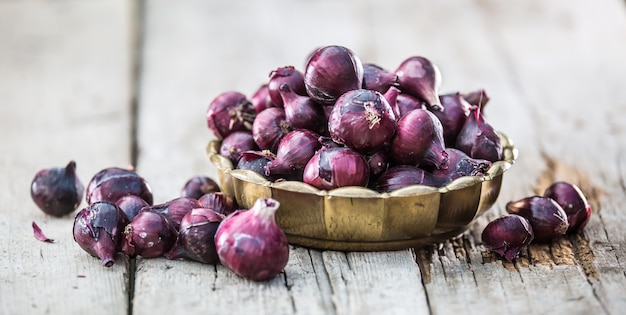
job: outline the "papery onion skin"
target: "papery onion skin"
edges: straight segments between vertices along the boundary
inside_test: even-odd
[[[490,98],[487,94],[485,89],[481,89],[473,91],[463,94],[462,96],[469,104],[480,107],[482,112],[484,112],[484,109],[488,102],[489,102]]]
[[[269,108],[260,113],[253,122],[252,131],[253,138],[258,147],[263,150],[269,150],[273,152],[276,152],[280,140],[287,134],[295,129],[290,122],[287,121],[285,112],[283,108],[275,108]]]
[[[248,100],[244,94],[234,91],[229,91],[221,94],[212,100],[207,109],[207,123],[208,127],[219,140],[223,139],[233,132],[238,131],[248,131],[252,128],[252,124],[256,115],[256,110],[253,104]]]
[[[511,201],[506,204],[507,213],[520,215],[528,220],[533,229],[534,235],[534,242],[541,243],[548,243],[565,234],[569,226],[566,213],[559,204],[551,198],[539,196],[531,196],[515,201]]]
[[[398,83],[401,91],[425,101],[430,109],[435,111],[439,111],[443,110],[439,98],[439,87],[441,83],[441,75],[438,67],[427,58],[419,56],[414,56],[406,59],[402,62],[395,72],[398,77]]]
[[[582,230],[585,227],[589,220],[591,215],[591,207],[581,189],[574,184],[562,181],[558,181],[550,185],[544,192],[544,196],[555,200],[563,209],[567,216],[569,227],[566,233],[575,233]]]
[[[329,117],[328,126],[330,135],[334,141],[343,144],[360,153],[367,154],[372,153],[381,149],[391,140],[395,133],[397,125],[396,118],[392,108],[384,97],[380,92],[369,90],[360,89],[346,92],[337,101],[333,108]]]
[[[304,170],[303,181],[308,184],[322,190],[329,190],[341,187],[350,186],[367,186],[370,172],[368,163],[362,155],[346,147],[335,147],[319,150],[309,161]]]
[[[381,192],[389,192],[412,185],[422,185],[434,187],[441,187],[449,183],[450,179],[442,178],[433,175],[420,168],[410,165],[397,165],[391,167],[380,175],[373,187],[374,190]]]
[[[138,255],[147,258],[152,258],[161,256],[172,248],[176,240],[177,234],[177,230],[163,214],[150,210],[143,210],[124,228],[124,237],[122,243],[122,252],[128,255]]]
[[[80,204],[83,197],[84,186],[76,174],[76,161],[70,161],[66,167],[55,167],[41,170],[37,172],[32,181],[30,191],[32,199],[35,203],[44,213],[59,217],[68,214],[77,209]]]
[[[225,218],[220,225],[215,236],[215,241],[218,254],[221,263],[243,278],[255,281],[267,281],[277,276],[286,267],[289,257],[289,248],[286,236],[275,220],[275,213],[280,204],[277,200],[269,199],[258,199],[251,209],[238,211]]]
[[[311,131],[304,129],[299,129],[291,132],[282,138],[277,150],[276,158],[268,163],[266,168],[267,170],[266,175],[274,177],[285,177],[291,180],[302,180],[302,174],[305,166],[310,159],[321,146],[321,144],[318,139],[319,135]]]
[[[247,131],[238,131],[232,133],[225,138],[221,143],[219,151],[221,155],[226,157],[230,160],[233,165],[236,165],[239,159],[241,153],[246,151],[257,150],[259,149],[255,141],[251,132]]]
[[[487,224],[482,233],[482,240],[485,246],[490,250],[500,255],[509,261],[513,261],[518,257],[521,250],[523,248],[532,242],[534,238],[534,234],[533,229],[528,220],[518,215],[510,214],[496,219]]]
[[[348,91],[362,88],[363,76],[363,67],[362,63],[356,54],[349,49],[342,46],[332,45],[319,48],[312,53],[307,62],[304,74],[304,80],[307,94],[317,102],[323,105],[332,105],[342,95]]]
[[[375,64],[369,63],[365,63],[363,66],[363,82],[362,87],[363,89],[379,91],[380,93],[384,93],[391,87],[398,84],[398,78],[396,74],[385,69]]]
[[[437,168],[446,168],[448,163],[448,159],[444,144],[443,135],[443,128],[440,121],[430,111],[422,109],[416,109],[409,112],[398,121],[398,126],[390,147],[390,154],[395,163],[399,165],[403,164],[408,165],[431,165]]]
[[[224,216],[206,208],[195,208],[183,217],[177,239],[171,250],[163,255],[168,259],[186,259],[208,264],[215,264],[219,263],[219,259],[215,245],[215,234]]]
[[[280,67],[270,72],[270,79],[268,85],[268,90],[271,101],[278,107],[284,107],[284,98],[280,91],[282,85],[286,83],[289,89],[298,95],[306,96],[307,94],[304,82],[304,77],[303,73],[299,71],[292,66],[287,66],[283,67]]]
[[[440,121],[443,127],[443,133],[445,145],[448,147],[453,147],[456,143],[456,139],[468,116],[471,105],[462,98],[461,93],[456,93],[441,95],[440,100],[444,111],[433,111],[433,113]]]
[[[211,178],[207,176],[197,175],[199,176],[194,176],[187,180],[184,185],[181,191],[181,197],[189,197],[197,199],[204,195],[208,193],[215,192],[219,192],[220,188],[217,182]]]

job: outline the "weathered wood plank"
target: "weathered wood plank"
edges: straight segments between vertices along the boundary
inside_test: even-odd
[[[127,1],[0,1],[0,114],[0,141],[2,145],[0,157],[0,286],[0,314],[125,314],[128,308],[128,279],[127,260],[120,256],[113,268],[107,269],[81,249],[72,239],[73,214],[60,218],[47,216],[36,207],[29,194],[30,181],[39,169],[65,165],[72,159],[77,162],[79,176],[85,185],[90,177],[105,166],[130,164],[130,123],[129,119],[131,52],[131,31],[130,8]],[[31,221],[36,221],[47,235],[55,240],[53,244],[39,242],[33,236]]]

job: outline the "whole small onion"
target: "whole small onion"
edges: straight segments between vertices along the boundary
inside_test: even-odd
[[[389,165],[389,158],[387,150],[379,150],[367,156],[366,160],[367,159],[370,171],[370,181],[377,178],[381,174],[388,169]]]
[[[114,204],[100,201],[102,202],[95,202],[78,212],[75,218],[73,228],[73,236],[76,243],[85,251],[91,255],[99,258],[104,266],[111,267],[114,263],[114,256],[116,252],[120,250],[122,235],[125,226],[130,222],[122,210]]]
[[[589,221],[591,214],[591,208],[585,196],[578,186],[567,182],[560,181],[552,184],[544,191],[544,196],[555,200],[563,209],[566,214],[569,225],[567,232],[570,233],[574,233],[583,229]]]
[[[418,99],[405,93],[401,93],[399,89],[393,86],[391,86],[384,95],[384,96],[394,111],[397,120],[412,110],[417,109],[426,109],[424,103]]]
[[[253,104],[247,99],[245,95],[239,92],[229,91],[221,94],[212,100],[207,109],[207,123],[208,127],[219,140],[223,139],[233,132],[238,131],[248,131],[252,128],[252,124],[256,115],[256,110]]]
[[[276,107],[276,106],[271,100],[269,93],[268,84],[264,84],[259,87],[255,93],[251,96],[250,101],[253,105],[257,114],[257,115],[267,108]]]
[[[194,208],[201,208],[202,204],[197,199],[189,197],[179,197],[160,204],[142,208],[141,212],[148,211],[155,212],[164,215],[169,222],[177,229],[179,228],[183,217]]]
[[[462,95],[463,98],[471,105],[480,107],[482,112],[484,112],[484,109],[486,105],[489,101],[490,99],[485,90],[486,89],[480,89],[478,90],[469,92]]]
[[[499,137],[492,126],[485,121],[484,117],[481,113],[480,108],[476,106],[472,106],[468,115],[457,137],[455,147],[463,151],[471,157],[475,158],[488,160],[494,162],[501,160],[503,151],[501,141]]]
[[[106,168],[94,175],[87,186],[86,193],[86,201],[89,204],[99,201],[105,201],[114,203],[123,196],[130,195],[134,195],[144,199],[150,206],[153,202],[153,197],[151,188],[145,179],[133,171],[126,169],[113,167]]]
[[[363,65],[363,83],[362,88],[364,89],[377,91],[381,93],[385,93],[389,88],[397,84],[398,78],[396,74],[385,69],[375,64],[367,63]]]
[[[430,171],[433,175],[446,178],[453,180],[465,176],[484,176],[491,166],[491,162],[486,160],[478,159],[473,159],[460,150],[452,148],[445,149],[448,154],[448,167],[444,169],[437,169]]]
[[[437,177],[417,167],[409,165],[397,165],[390,168],[381,174],[373,186],[373,189],[382,192],[389,192],[412,185],[423,185],[435,187],[442,187],[451,181],[449,179]]]
[[[425,57],[418,56],[414,56],[408,58],[402,62],[395,72],[398,77],[398,82],[400,90],[404,93],[406,93],[425,101],[430,109],[441,111],[443,108],[440,103],[438,90],[441,83],[441,75],[438,67]]]
[[[209,209],[219,214],[226,216],[234,212],[238,209],[238,205],[235,198],[233,196],[227,195],[221,192],[216,192],[214,193],[210,193],[203,196],[198,200],[202,207]]]
[[[220,188],[216,181],[211,178],[207,176],[198,175],[190,178],[185,183],[181,191],[181,197],[189,197],[197,199],[204,195],[208,193],[215,192],[219,192]]]
[[[293,126],[287,121],[284,109],[273,107],[265,110],[258,114],[253,123],[252,130],[253,139],[260,149],[276,152],[279,142],[285,135],[294,130]]]
[[[443,107],[444,111],[433,111],[433,113],[440,121],[443,127],[443,135],[446,146],[453,147],[456,143],[456,139],[468,116],[471,105],[463,99],[460,93],[453,93],[440,96],[441,103]]]
[[[284,97],[280,91],[282,85],[286,84],[290,90],[298,95],[305,96],[307,95],[305,86],[303,73],[299,71],[292,66],[287,66],[283,67],[280,67],[270,72],[270,77],[268,85],[268,90],[271,101],[278,107],[284,107]]]
[[[275,155],[268,150],[264,150],[262,151],[246,151],[241,153],[240,158],[236,166],[236,169],[249,170],[254,172],[264,177],[269,180],[272,178],[266,175],[267,169],[267,164],[275,158]]]
[[[128,224],[124,230],[124,238],[122,242],[122,252],[128,255],[139,255],[145,258],[152,258],[161,256],[172,248],[177,238],[177,230],[163,214],[154,211],[148,210],[143,210]]]
[[[281,139],[277,151],[276,158],[268,163],[266,167],[267,170],[266,175],[274,177],[285,177],[291,180],[302,180],[302,173],[306,165],[310,159],[321,146],[321,143],[318,141],[319,135],[311,131],[304,129],[299,129],[291,132]]]
[[[232,133],[225,138],[221,143],[219,151],[221,155],[227,157],[231,161],[233,165],[237,165],[237,163],[242,152],[253,150],[258,150],[258,146],[254,140],[252,133],[248,131],[238,131]]]
[[[512,214],[496,219],[487,224],[482,233],[482,240],[485,246],[490,250],[500,255],[509,261],[512,261],[518,257],[521,249],[531,243],[534,238],[533,228],[527,219],[518,215]]]
[[[443,128],[440,121],[430,111],[422,109],[416,109],[409,112],[398,121],[398,126],[390,147],[390,153],[392,158],[397,164],[416,165],[431,165],[437,168],[446,168],[448,164],[448,155],[445,149],[443,137]]]
[[[148,207],[150,206],[146,201],[139,197],[134,195],[128,195],[124,196],[117,200],[115,204],[124,212],[129,220],[132,220],[144,207]]]
[[[247,279],[257,281],[265,281],[273,278],[281,272],[287,264],[289,256],[289,248],[285,234],[275,221],[275,214],[280,204],[277,200],[269,199],[258,199],[251,209],[238,211],[225,218],[218,228],[215,237],[216,248],[221,263],[233,271],[238,275]]]
[[[307,92],[307,94],[317,102],[324,105],[332,105],[340,96],[349,91],[362,88],[363,76],[363,66],[359,58],[348,48],[341,46],[332,45],[319,48],[309,57],[304,74],[304,81]]]
[[[186,259],[208,264],[217,264],[219,260],[215,246],[215,234],[224,216],[213,211],[214,210],[203,208],[195,208],[183,217],[177,239],[171,250],[163,255],[168,259]]]
[[[566,214],[560,205],[551,198],[538,196],[532,196],[507,203],[506,207],[507,213],[520,215],[528,220],[533,229],[534,235],[534,241],[540,243],[550,243],[555,239],[565,234],[569,226]]]
[[[347,146],[360,153],[367,154],[372,153],[381,149],[392,139],[396,130],[396,118],[392,108],[382,94],[376,91],[360,89],[349,91],[344,94],[338,99],[331,112],[328,123],[329,132],[333,140]]]
[[[70,161],[66,167],[57,167],[40,170],[36,174],[31,183],[31,196],[36,205],[44,212],[51,215],[59,217],[68,214],[77,209],[83,196],[84,187],[76,173],[76,162]]]
[[[303,181],[308,184],[322,190],[329,190],[346,186],[367,186],[370,172],[368,163],[362,155],[346,147],[333,147],[320,150],[312,157],[306,165],[303,176]]]
[[[288,84],[284,83],[279,88],[280,95],[282,96],[286,119],[294,129],[307,129],[319,133],[323,133],[326,129],[327,125],[322,106],[315,103],[313,99],[307,96],[302,96],[297,94],[290,88]]]

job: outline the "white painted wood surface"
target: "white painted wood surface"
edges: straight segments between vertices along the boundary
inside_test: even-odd
[[[622,0],[580,1],[408,1],[228,1],[57,1],[0,1],[0,174],[0,314],[122,314],[130,311],[134,314],[217,314],[228,313],[319,314],[621,314],[626,306],[626,246],[625,183],[626,67],[626,4]],[[243,280],[223,267],[190,262],[137,258],[135,269],[121,255],[112,269],[106,269],[79,248],[71,238],[72,215],[58,219],[43,215],[30,200],[28,186],[36,170],[77,160],[79,176],[85,183],[101,168],[136,163],[138,172],[151,183],[157,203],[177,197],[185,179],[198,174],[216,175],[203,151],[211,136],[204,117],[208,102],[222,91],[237,90],[250,95],[276,66],[292,65],[301,68],[307,54],[317,46],[337,43],[354,49],[365,62],[373,62],[392,69],[409,55],[426,55],[438,64],[443,74],[443,92],[486,88],[493,100],[486,110],[490,122],[513,138],[520,151],[519,160],[507,174],[498,204],[460,238],[422,249],[368,253],[347,253],[292,247],[289,263],[282,275],[264,284]],[[563,238],[551,245],[531,245],[514,264],[502,261],[484,249],[479,236],[486,222],[504,213],[504,203],[539,192],[555,179],[576,182],[589,197],[596,212],[582,234]],[[35,220],[56,243],[42,243],[33,239],[30,223]],[[133,112],[134,96],[139,107]],[[138,31],[138,46],[133,42]]]

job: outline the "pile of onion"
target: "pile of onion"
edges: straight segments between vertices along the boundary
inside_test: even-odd
[[[461,176],[482,176],[494,162],[502,159],[502,146],[495,130],[485,119],[482,110],[489,99],[483,89],[465,93],[458,92],[440,95],[441,74],[438,67],[430,60],[419,55],[406,58],[393,72],[373,63],[365,63],[351,50],[342,46],[332,45],[319,48],[309,54],[303,72],[290,65],[279,67],[271,71],[268,79],[246,100],[243,93],[230,91],[218,95],[209,105],[207,112],[207,125],[216,137],[222,141],[220,152],[232,162],[233,167],[251,170],[272,181],[281,180],[301,181],[322,190],[328,190],[346,186],[362,186],[381,192],[416,184],[442,186]],[[420,173],[420,180],[407,174]]]

